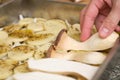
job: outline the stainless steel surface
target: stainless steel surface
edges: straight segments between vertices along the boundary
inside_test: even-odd
[[[92,80],[120,80],[120,39],[117,39],[117,40],[113,48],[111,49],[109,54],[106,59],[103,63],[100,68],[95,75]]]
[[[62,3],[53,2],[45,0],[16,0],[14,1],[6,6],[5,6],[1,8],[0,9],[0,26],[2,27],[4,25],[14,22],[18,21],[18,15],[21,14],[25,17],[42,17],[48,19],[57,18],[65,20],[66,19],[71,23],[79,22],[79,18],[80,10],[85,6],[83,5],[74,5],[70,4]]]
[[[4,6],[14,1],[15,0],[1,0],[0,5],[0,7]]]
[[[21,14],[25,17],[42,17],[48,19],[57,18],[65,20],[67,19],[70,23],[75,23],[79,22],[79,18],[80,10],[86,5],[81,4],[77,5],[74,4],[64,3],[53,2],[45,0],[15,0],[11,3],[10,3],[5,6],[0,7],[0,27],[3,27],[4,25],[8,25],[8,24],[17,22],[19,20],[18,16]],[[107,58],[103,64],[94,77],[93,80],[116,80],[116,79],[109,79],[109,73],[110,71],[114,71],[115,70],[111,69],[111,65],[113,66],[112,69],[113,68],[115,64],[116,65],[120,58],[119,59],[120,53],[119,53],[120,51],[118,47],[119,46],[116,42],[117,46],[115,46],[109,54]],[[120,80],[118,78],[117,80]],[[108,74],[107,76],[105,75]],[[109,70],[106,70],[107,69]],[[119,70],[120,72],[120,69]]]

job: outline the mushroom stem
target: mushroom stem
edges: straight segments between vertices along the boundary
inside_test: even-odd
[[[76,80],[73,78],[61,75],[55,74],[46,73],[42,72],[28,72],[30,73],[25,73],[17,74],[13,75],[13,78],[16,80]]]
[[[84,42],[80,42],[75,40],[67,35],[67,34],[66,30],[62,30],[59,34],[56,40],[55,45],[56,49],[69,50],[80,50],[91,51],[95,51],[108,49],[112,47],[113,47],[113,46],[116,41],[116,39],[120,36],[118,34],[114,32],[109,36],[107,38],[103,39],[99,37],[98,33],[96,33],[89,38],[89,39]]]
[[[50,58],[45,58],[47,59],[33,60],[28,60],[28,66],[31,70],[35,70],[49,72],[73,72],[77,73],[81,75],[87,79],[89,80],[92,79],[92,78],[97,70],[98,68],[99,67],[92,66],[85,64],[77,62],[64,60],[60,59]]]
[[[55,50],[54,46],[51,46],[46,54],[47,54],[46,57],[56,58],[61,59],[70,60],[77,61],[89,64],[97,65],[102,64],[106,57],[106,55],[101,52],[97,52],[83,51],[75,51],[73,50],[68,52],[66,51],[59,50]]]

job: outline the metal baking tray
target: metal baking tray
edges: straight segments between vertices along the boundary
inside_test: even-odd
[[[25,17],[41,17],[46,19],[50,19],[57,18],[64,20],[68,20],[71,24],[80,22],[79,21],[79,16],[81,9],[86,5],[82,4],[78,4],[64,3],[55,2],[48,0],[49,1],[45,0],[12,0],[12,2],[6,5],[2,6],[0,6],[0,27],[4,27],[2,26],[17,22],[19,19],[19,17],[18,17],[20,14],[24,16]],[[92,80],[120,80],[120,68],[119,64],[120,58],[120,53],[119,38],[116,42],[115,46],[111,50],[108,56],[99,69],[96,73]]]
[[[13,2],[7,5],[0,8],[0,27],[2,27],[4,25],[15,22],[19,20],[18,16],[21,14],[25,17],[42,17],[48,19],[57,18],[65,20],[66,18],[70,23],[74,23],[79,22],[79,17],[80,11],[85,5],[83,4],[79,5],[68,3],[64,3],[54,2],[47,0],[49,1],[45,0],[14,0]]]

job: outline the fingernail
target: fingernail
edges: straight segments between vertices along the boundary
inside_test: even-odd
[[[104,28],[100,29],[100,36],[104,38],[105,37],[108,35],[109,31],[107,28],[103,27]]]

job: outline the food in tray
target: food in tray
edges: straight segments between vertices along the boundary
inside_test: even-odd
[[[6,45],[0,45],[0,58],[4,58],[8,53],[11,49],[12,48]]]
[[[91,79],[94,74],[99,67],[107,56],[107,52],[103,51],[112,48],[116,40],[119,36],[117,33],[113,32],[108,38],[104,39],[100,39],[97,34],[95,29],[93,29],[93,35],[88,41],[84,42],[80,42],[79,37],[81,32],[79,23],[71,24],[66,20],[54,19],[47,20],[42,18],[22,18],[19,22],[14,24],[8,25],[2,28],[0,32],[0,48],[1,46],[0,55],[0,61],[1,59],[0,66],[0,79],[14,80],[22,80],[29,79],[28,75],[34,75],[36,74],[36,79],[37,77],[41,77],[43,78],[50,75],[53,76],[58,77],[51,80],[58,80],[62,78],[65,78],[61,80],[65,80],[68,78],[71,80],[84,80]],[[43,69],[48,67],[53,66],[52,70],[53,70],[58,67],[59,68],[57,72],[58,73],[50,72],[49,70],[45,70],[48,73],[42,72],[41,71],[45,71]],[[67,65],[68,63],[69,68],[70,68],[67,73],[62,73],[59,71],[60,67],[62,67],[63,71],[64,72],[65,67],[63,64]],[[79,72],[74,71],[73,67],[77,67],[76,70],[79,66]],[[46,76],[37,76],[40,74],[46,74]],[[57,66],[60,62],[60,60],[62,65]],[[83,66],[85,70],[83,72],[82,70]],[[6,63],[9,59],[10,63]],[[88,72],[89,69],[90,75],[87,74]],[[30,61],[31,59],[32,58],[35,60]],[[53,63],[55,65],[49,65]],[[72,78],[68,76],[73,76]],[[37,70],[32,70],[32,69],[36,69]],[[42,69],[40,72],[39,68],[40,69]],[[4,74],[4,73],[8,73],[9,74]],[[69,71],[69,70],[73,70],[73,71]],[[22,78],[19,77],[22,76]],[[51,59],[54,58],[53,60]]]
[[[71,72],[75,73],[79,73],[78,74],[83,76],[84,77],[89,80],[91,80],[91,79],[95,73],[97,71],[98,67],[85,64],[78,62],[80,63],[73,61],[69,61],[62,59],[48,58],[47,59],[35,60],[30,60],[32,59],[28,60],[28,66],[30,69],[31,70],[35,71],[34,70],[46,72],[48,72],[62,74]],[[88,74],[89,73],[91,74]]]
[[[26,61],[25,63],[19,65],[15,67],[13,71],[15,75],[16,74],[21,73],[26,73],[31,71],[28,69],[28,65]]]
[[[12,59],[13,60],[19,61],[23,61],[28,59],[32,57],[35,51],[35,48],[30,46],[22,45],[21,46],[17,46],[11,49],[8,53],[8,58]]]
[[[0,38],[0,45],[5,45],[6,40],[8,37],[8,33],[7,33],[4,31],[0,31],[0,35],[1,33]]]
[[[56,40],[55,45],[56,49],[59,48],[61,50],[77,50],[92,51],[98,51],[107,49],[111,48],[114,44],[116,40],[119,36],[116,32],[113,32],[111,35],[104,39],[101,39],[98,34],[99,33],[96,33],[90,37],[87,41],[83,42],[80,42],[79,40],[79,42],[68,36],[70,35],[67,35],[67,31],[66,30],[62,30],[59,34]]]
[[[41,72],[28,72],[30,73],[19,74],[15,74],[12,78],[16,80],[76,80],[74,78],[65,76],[63,75],[53,74]]]
[[[70,60],[77,61],[78,62],[82,62],[88,64],[97,65],[102,64],[102,63],[106,57],[105,53],[101,52],[95,52],[87,51],[69,50],[70,51],[62,50],[58,49],[56,50],[53,45],[49,48],[49,49],[46,56],[48,57],[61,59]]]
[[[18,64],[18,62],[14,60],[10,59],[5,59],[7,60],[0,60],[0,80],[3,80],[8,77],[12,75],[13,73],[13,71],[12,71]]]

